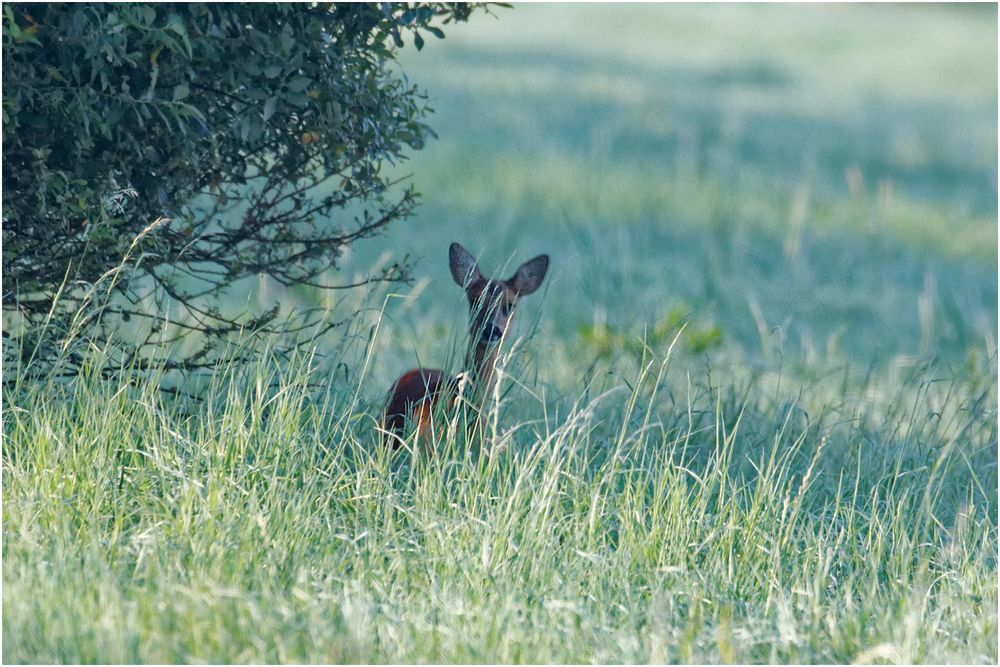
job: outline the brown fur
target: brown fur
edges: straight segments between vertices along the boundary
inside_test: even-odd
[[[438,369],[417,368],[406,372],[395,383],[389,395],[383,421],[383,428],[398,435],[402,433],[407,417],[417,416],[413,408],[420,406],[419,421],[419,428],[423,437],[425,429],[429,429],[431,416],[442,395],[449,395],[448,408],[453,406],[455,392],[457,388],[448,387],[445,391],[444,385],[458,384],[453,377],[449,382],[445,382],[446,378],[444,372]]]

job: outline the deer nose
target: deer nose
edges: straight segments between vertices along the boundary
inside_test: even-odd
[[[500,328],[494,325],[489,325],[482,331],[481,339],[486,342],[496,342],[500,340],[503,332]]]

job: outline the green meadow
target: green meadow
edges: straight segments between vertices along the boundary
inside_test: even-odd
[[[997,12],[995,5],[537,5],[494,9],[400,54],[401,70],[428,93],[437,139],[394,169],[424,195],[416,217],[352,248],[339,278],[364,278],[374,267],[408,256],[417,260],[412,285],[333,295],[254,284],[239,303],[321,306],[348,320],[335,335],[290,358],[270,353],[275,341],[247,339],[262,355],[251,367],[224,366],[197,385],[202,401],[159,391],[163,373],[106,382],[87,369],[76,381],[22,380],[5,391],[3,425],[3,662],[584,662],[997,663]],[[500,278],[540,252],[552,256],[544,287],[523,301],[500,361],[501,382],[483,433],[471,437],[441,426],[433,453],[379,448],[374,429],[388,387],[407,368],[424,365],[458,371],[467,336],[467,305],[448,272],[447,247],[461,242]]]

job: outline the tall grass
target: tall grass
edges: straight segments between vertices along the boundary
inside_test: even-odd
[[[88,373],[69,383],[25,383],[8,391],[4,425],[3,657],[5,662],[786,661],[996,662],[997,654],[995,390],[971,402],[960,380],[941,381],[925,374],[904,379],[884,404],[867,390],[821,406],[804,397],[776,405],[762,380],[706,385],[673,374],[667,349],[646,351],[633,376],[607,392],[548,403],[530,397],[530,386],[502,405],[504,430],[467,443],[460,431],[443,429],[434,454],[377,447],[373,419],[379,407],[359,401],[356,386],[324,382],[327,371],[308,354],[287,361],[266,354],[254,368],[221,368],[200,400],[164,397],[154,378],[108,382]]]

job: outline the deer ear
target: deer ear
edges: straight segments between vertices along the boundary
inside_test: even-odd
[[[512,278],[507,281],[508,285],[516,292],[520,295],[532,294],[541,284],[546,274],[549,263],[549,255],[541,255],[526,262],[520,266]]]
[[[449,264],[452,276],[455,282],[464,289],[482,279],[482,275],[472,255],[461,245],[457,243],[451,243],[449,250]]]

